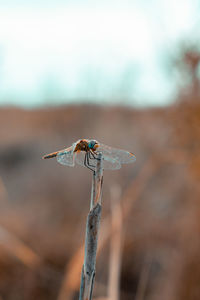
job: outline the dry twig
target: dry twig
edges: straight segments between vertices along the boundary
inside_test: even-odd
[[[92,186],[91,199],[90,211],[87,218],[86,230],[85,247],[85,255],[84,262],[82,270],[81,281],[79,300],[88,300],[92,299],[92,295],[94,282],[95,273],[96,257],[97,245],[99,228],[100,224],[101,210],[101,194],[103,177],[102,158],[102,153],[98,153],[97,164],[96,170],[93,174]]]

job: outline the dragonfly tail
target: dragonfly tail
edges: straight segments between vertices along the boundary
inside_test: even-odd
[[[55,152],[45,155],[41,158],[46,159],[52,158],[57,156],[58,152],[59,151]]]

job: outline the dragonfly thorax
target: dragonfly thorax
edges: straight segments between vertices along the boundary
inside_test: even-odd
[[[81,151],[83,151],[88,152],[90,149],[88,145],[88,144],[87,140],[81,140],[77,142],[75,147],[74,152]]]

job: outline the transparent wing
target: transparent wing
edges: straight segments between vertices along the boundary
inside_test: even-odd
[[[120,164],[119,160],[118,160],[114,158],[108,157],[105,154],[103,157],[103,167],[104,169],[108,169],[112,170],[119,169],[121,168],[121,164]],[[76,163],[82,166],[85,166],[84,163],[86,153],[81,151],[82,152],[76,152],[75,155],[75,159]],[[97,163],[97,159],[94,159],[90,154],[89,163],[92,168],[96,168]]]
[[[114,170],[122,168],[121,167],[121,165],[120,161],[115,158],[112,158],[104,154],[103,155],[103,168],[106,169]]]
[[[133,163],[136,159],[135,155],[130,152],[124,150],[113,148],[103,144],[100,144],[96,151],[97,152],[102,152],[104,159],[111,162],[113,161],[117,161],[121,164],[124,164]]]
[[[58,152],[57,157],[57,161],[61,164],[74,167],[74,147],[72,146],[70,147],[65,149]]]
[[[84,161],[86,153],[87,152],[79,151],[81,152],[76,152],[75,155],[75,159],[76,163],[82,166],[84,166]]]

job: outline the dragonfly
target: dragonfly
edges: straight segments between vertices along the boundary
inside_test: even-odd
[[[122,164],[127,164],[132,163],[136,160],[136,156],[132,153],[124,150],[114,148],[103,144],[93,139],[80,139],[69,147],[62,150],[51,153],[43,156],[43,159],[47,159],[56,157],[58,162],[63,165],[74,167],[76,163],[82,166],[84,166],[93,171],[96,169],[98,158],[98,154],[102,152],[103,165],[103,169],[107,169],[112,170],[120,169]]]

